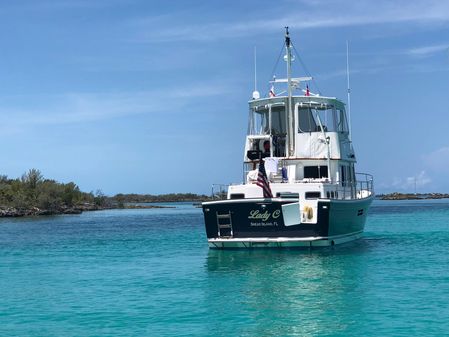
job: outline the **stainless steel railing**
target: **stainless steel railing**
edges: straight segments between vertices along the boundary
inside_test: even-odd
[[[211,193],[211,198],[215,200],[223,200],[227,198],[227,192],[229,185],[227,184],[212,184]]]
[[[364,173],[356,173],[356,181],[346,181],[339,185],[335,192],[329,198],[342,199],[363,199],[374,195],[374,180],[372,175]]]

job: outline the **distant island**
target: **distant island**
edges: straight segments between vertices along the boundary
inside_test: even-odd
[[[182,193],[158,195],[120,194],[110,197],[103,194],[100,189],[95,192],[82,192],[76,184],[72,182],[68,183],[61,183],[51,179],[45,179],[40,171],[36,169],[31,169],[23,174],[21,178],[11,179],[4,175],[0,175],[0,217],[13,217],[62,214],[78,214],[84,211],[89,211],[122,208],[161,208],[170,206],[146,205],[140,205],[145,203],[168,202],[198,202],[210,200],[210,196],[187,193]]]
[[[199,202],[212,200],[211,196],[194,194],[190,193],[172,193],[168,194],[157,195],[145,194],[117,194],[114,196],[109,198],[109,200],[120,205],[128,203],[147,203],[180,202]]]
[[[395,193],[386,194],[382,194],[375,196],[379,199],[384,200],[415,200],[436,199],[440,199],[449,198],[449,194],[437,193],[420,193],[416,194],[412,193],[403,193],[393,192]]]

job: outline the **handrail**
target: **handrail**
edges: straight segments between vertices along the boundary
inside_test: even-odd
[[[214,200],[222,200],[227,198],[227,192],[229,185],[230,184],[212,184],[211,193],[211,198]]]
[[[360,173],[356,173],[356,181],[347,181],[343,184],[339,184],[327,179],[312,179],[309,181],[300,180],[294,182],[299,183],[323,183],[328,186],[331,186],[331,189],[327,188],[327,194],[321,197],[325,199],[339,199],[343,200],[358,199],[364,199],[374,195],[374,180],[372,174]],[[246,176],[250,170],[249,165],[251,163],[244,163],[244,175],[243,180],[245,184],[250,183],[256,183],[256,180],[249,182],[247,181]],[[282,168],[282,163],[280,160],[279,164]],[[273,182],[281,182],[279,181],[270,181]]]
[[[345,184],[338,187],[335,195],[335,199],[362,199],[370,197],[374,195],[374,180],[372,174],[360,173],[355,173],[356,177],[356,181],[349,181]]]

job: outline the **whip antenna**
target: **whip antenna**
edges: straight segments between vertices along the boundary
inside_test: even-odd
[[[260,94],[257,90],[257,53],[256,46],[254,46],[254,90],[252,96],[253,100],[258,99],[260,98]]]
[[[349,136],[350,141],[352,137],[351,118],[351,110],[350,91],[350,84],[349,65],[349,42],[347,39],[346,44],[346,56],[347,84],[347,93],[348,113],[348,118]]]

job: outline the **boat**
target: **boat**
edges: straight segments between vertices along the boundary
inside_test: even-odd
[[[273,247],[321,247],[345,243],[362,237],[369,208],[374,198],[373,176],[369,174],[355,172],[356,158],[351,138],[348,116],[343,101],[311,92],[308,85],[312,77],[292,77],[293,46],[287,26],[284,47],[288,78],[271,80],[271,89],[265,97],[260,97],[259,91],[255,90],[249,103],[249,117],[243,162],[243,183],[228,185],[226,199],[202,202],[208,246],[213,249]],[[286,86],[285,92],[276,95],[275,86]]]

